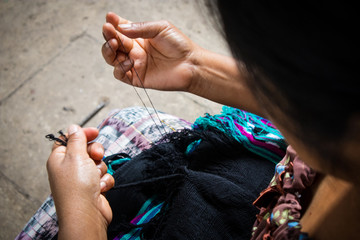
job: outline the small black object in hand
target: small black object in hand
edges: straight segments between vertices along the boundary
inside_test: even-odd
[[[67,146],[67,143],[68,139],[64,133],[61,130],[57,133],[59,133],[62,138],[63,136],[63,139],[55,137],[53,134],[49,134],[45,136],[50,141],[55,141],[56,144],[59,145]]]

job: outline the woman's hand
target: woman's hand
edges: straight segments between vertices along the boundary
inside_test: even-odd
[[[245,67],[232,58],[205,50],[194,43],[175,27],[166,21],[152,22],[132,23],[112,13],[107,13],[106,22],[103,26],[103,34],[106,41],[102,48],[102,54],[107,63],[114,66],[114,76],[124,82],[135,86],[163,90],[186,91],[222,104],[239,108],[255,113],[262,116],[266,116],[264,110],[260,108],[257,101],[249,90],[245,80],[249,77]]]
[[[48,160],[47,165],[50,185],[56,208],[59,224],[59,239],[78,239],[82,238],[93,239],[106,239],[106,229],[112,218],[112,211],[106,199],[101,193],[106,191],[113,187],[114,183],[113,177],[106,173],[107,169],[106,165],[101,160],[104,153],[102,145],[98,143],[86,144],[90,141],[94,140],[98,134],[98,129],[90,128],[83,129],[75,125],[71,125],[68,130],[68,138],[67,147],[54,145],[53,150]]]
[[[175,27],[166,21],[152,22],[132,23],[127,20],[121,18],[113,13],[108,13],[106,17],[106,22],[103,26],[103,34],[106,41],[103,45],[102,52],[104,58],[108,64],[114,66],[114,77],[126,83],[139,87],[151,88],[161,90],[171,90],[188,91],[191,86],[194,72],[195,53],[201,49]]]

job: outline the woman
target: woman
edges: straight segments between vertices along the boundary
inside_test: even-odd
[[[290,145],[284,159],[276,169],[276,177],[255,203],[261,210],[253,229],[253,238],[301,238],[305,236],[300,231],[315,239],[355,239],[360,221],[357,215],[360,211],[360,200],[359,181],[360,159],[359,90],[354,85],[355,69],[355,43],[352,31],[345,28],[356,22],[349,6],[312,3],[269,3],[229,1],[218,1],[217,7],[229,45],[236,60],[207,51],[199,47],[168,22],[155,22],[132,23],[112,13],[108,13],[103,28],[105,43],[101,48],[105,61],[114,67],[114,75],[117,79],[135,86],[163,90],[186,91],[223,104],[243,109],[271,120],[281,132]],[[86,150],[86,140],[94,139],[95,131],[72,126],[69,130],[69,142],[66,152],[64,147],[55,148],[48,162],[49,178],[59,220],[59,238],[70,239],[82,237],[104,239],[112,214],[107,200],[100,194],[113,186],[113,179],[105,173],[105,167],[101,163],[101,180],[89,158],[100,159],[102,148],[94,143]],[[301,187],[301,193],[295,187],[294,180],[300,172]],[[297,209],[295,214],[300,222],[293,222],[288,209]],[[293,205],[284,211],[282,203]]]

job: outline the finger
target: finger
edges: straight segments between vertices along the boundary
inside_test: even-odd
[[[122,18],[114,13],[110,12],[106,15],[106,22],[111,24],[114,28],[114,30],[116,30],[119,24],[127,24],[132,23],[126,19]],[[131,50],[133,43],[130,39],[117,32],[117,36],[116,34],[115,36],[119,43],[122,48],[121,51],[127,52],[127,53]]]
[[[102,161],[95,161],[96,167],[98,168],[100,176],[100,178],[104,176],[107,172],[107,168],[106,164]]]
[[[109,42],[105,42],[102,48],[102,53],[105,60],[108,64],[114,66],[119,63],[125,61],[128,57],[128,55],[118,51],[116,53],[110,45]],[[113,39],[116,43],[117,45],[117,41]]]
[[[77,125],[70,125],[68,129],[68,138],[66,155],[70,156],[69,160],[73,158],[78,159],[77,156],[84,157],[88,157],[87,150],[87,139],[83,129]]]
[[[115,183],[114,179],[111,175],[107,173],[107,174],[104,175],[100,180],[100,185],[101,191],[102,193],[107,191],[111,189],[114,185]]]
[[[108,201],[106,199],[104,195],[100,195],[100,201],[99,201],[100,203],[99,208],[101,213],[105,218],[107,222],[107,226],[108,225],[111,223],[112,219],[112,211],[107,211],[104,209],[111,209],[111,208]]]
[[[134,85],[133,82],[133,75],[132,71],[128,71],[122,79],[118,79],[121,81],[127,84],[138,87],[138,85]]]
[[[49,172],[50,172],[53,166],[57,164],[62,163],[60,162],[64,159],[66,152],[66,147],[64,146],[59,146],[57,145],[53,150],[50,155],[48,159],[46,165],[48,173]]]
[[[98,136],[99,132],[100,131],[96,128],[92,127],[87,127],[89,128],[83,128],[84,132],[88,142],[93,141]]]
[[[123,34],[130,38],[154,38],[162,32],[167,30],[170,29],[175,28],[167,21],[155,21],[153,22],[144,22],[132,23],[122,24],[118,25],[117,30],[121,32]]]
[[[116,39],[110,39],[103,44],[102,49],[102,53],[103,57],[108,64],[114,66],[116,62],[115,60],[117,56],[116,48],[117,50],[118,48],[118,43]]]
[[[117,45],[117,41],[115,39],[111,39],[111,40],[103,44],[102,50],[102,54],[106,62],[110,65],[114,66],[119,63],[124,61],[128,58],[127,54],[125,55],[124,53],[117,51],[117,52],[115,51],[113,46],[110,45]]]
[[[128,59],[114,66],[114,77],[126,83],[131,84],[132,82],[132,75],[131,71],[130,71],[133,66],[133,61],[132,63],[131,59]]]
[[[53,145],[52,146],[52,151],[53,151],[62,146],[65,147],[59,143],[55,141]]]
[[[103,35],[106,41],[108,41],[111,39],[116,39],[118,42],[118,48],[114,49],[115,50],[119,50],[126,53],[129,53],[133,46],[133,40],[121,34],[115,29],[113,25],[109,23],[105,23],[103,26]]]
[[[54,144],[52,146],[52,151],[53,151],[60,146],[66,146],[67,138],[67,134],[65,134],[60,130],[58,133],[60,136],[55,137],[53,134],[50,134],[46,136],[48,138],[49,135],[52,135],[49,139],[54,141]]]
[[[114,65],[121,63],[125,61],[129,58],[128,56],[122,53],[120,53],[118,52],[115,61],[114,59],[114,64],[112,65],[116,66]],[[128,63],[124,65],[123,66],[123,67],[127,67],[126,66]],[[127,69],[127,68],[123,68],[125,69]]]
[[[98,161],[102,160],[102,159],[104,155],[104,149],[102,145],[102,144],[95,142],[91,143],[90,143],[87,148],[87,151],[91,159]]]
[[[88,142],[92,141],[98,136],[99,132],[100,131],[96,128],[90,127],[86,128],[83,128],[84,132]],[[60,146],[64,146],[59,142],[55,141],[52,147],[52,151],[59,147]],[[68,134],[67,133],[61,136],[58,136],[58,138],[64,140],[66,142],[68,138]]]
[[[130,21],[126,19],[122,18],[116,14],[112,12],[108,12],[106,16],[106,22],[111,23],[114,27],[120,25],[118,24],[123,24],[130,23]]]

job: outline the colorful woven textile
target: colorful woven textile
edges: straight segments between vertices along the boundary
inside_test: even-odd
[[[224,106],[222,114],[213,116],[207,115],[204,117],[197,119],[193,126],[194,129],[205,129],[208,127],[215,127],[240,142],[248,149],[252,152],[261,156],[273,162],[277,162],[285,155],[286,144],[279,131],[267,120],[250,113],[240,110]],[[152,116],[151,118],[145,108],[137,107],[120,110],[115,110],[99,125],[100,133],[96,141],[104,145],[106,157],[120,152],[129,155],[129,158],[120,160],[119,163],[129,160],[140,153],[144,150],[150,148],[151,144],[159,140],[162,136],[152,119],[157,119],[155,112],[150,109]],[[58,230],[56,213],[52,197],[50,196],[28,223],[16,239],[51,239],[56,235]],[[131,222],[131,224],[138,225],[149,222],[161,209],[163,203],[156,201],[156,198],[150,198],[144,204],[136,216]],[[190,128],[190,123],[179,118],[159,112],[159,116],[166,125],[160,127],[163,131],[164,127],[168,133],[178,129]],[[120,239],[124,240],[131,239],[140,239],[140,232],[141,228],[140,226],[127,233],[120,233],[115,239]],[[189,145],[186,152],[192,152],[201,141],[196,141]],[[110,173],[113,173],[110,165]]]
[[[220,130],[231,138],[235,139],[252,152],[271,161],[276,163],[284,156],[287,145],[284,139],[280,133],[271,122],[254,114],[241,110],[225,106],[223,108],[222,114],[212,116],[208,114],[204,117],[199,117],[193,125],[192,124],[193,129],[201,130],[205,130],[210,127],[214,127]],[[155,204],[156,200],[157,199],[153,198],[147,201],[141,209],[148,208],[144,213],[140,211],[136,217],[131,221],[149,222],[149,216],[156,216],[151,213],[158,213],[161,209],[162,204]],[[141,227],[132,229],[128,234],[120,234],[114,239],[125,240],[131,240],[140,239]],[[185,152],[187,154],[191,153],[200,144],[201,139],[193,142],[188,146]],[[148,205],[153,205],[153,207],[149,209]],[[119,160],[120,165],[124,160]]]
[[[279,130],[268,120],[254,114],[245,111],[230,107],[224,106],[221,114],[212,116],[208,114],[204,117],[198,118],[193,125],[193,129],[206,129],[209,127],[215,127],[228,135],[233,137],[242,144],[246,148],[250,151],[267,159],[277,164],[284,156],[287,145]]]
[[[158,214],[163,206],[164,202],[158,203],[157,202],[155,198],[149,198],[144,204],[137,215],[131,222],[131,224],[138,225],[147,223],[157,214]],[[124,233],[119,234],[118,236],[113,239],[116,240],[139,240],[140,238],[141,231],[141,227],[137,228],[133,228],[130,232],[124,234]]]

